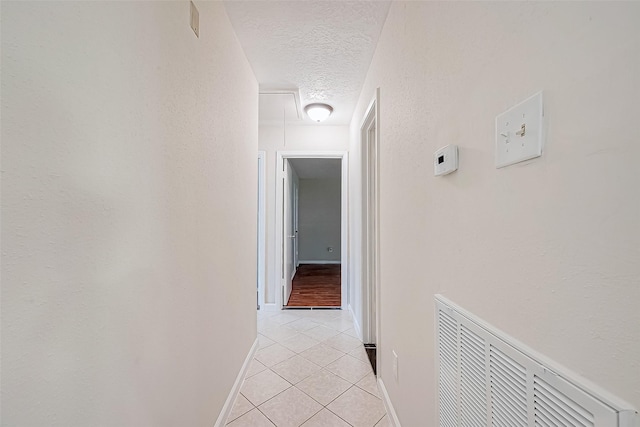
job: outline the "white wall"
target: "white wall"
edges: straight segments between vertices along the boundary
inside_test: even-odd
[[[380,175],[382,337],[378,355],[379,369],[403,426],[427,425],[435,415],[435,399],[433,294],[440,293],[533,348],[640,408],[640,309],[640,222],[639,130],[634,124],[640,115],[640,67],[640,3],[564,2],[393,2],[351,124],[351,195],[360,189],[359,138],[360,122],[377,86],[381,88],[379,135],[381,144]],[[498,170],[494,166],[494,117],[539,90],[545,90],[545,110],[548,126],[547,145],[541,158]],[[433,177],[432,152],[448,143],[460,145],[460,170],[448,177]],[[392,349],[399,355],[399,381],[393,378],[390,356]],[[352,197],[352,225],[358,221],[359,203]],[[356,235],[350,247],[359,245]]]
[[[299,190],[299,251],[300,261],[335,261],[340,262],[341,258],[341,178],[335,179],[301,179]],[[333,251],[328,253],[328,247],[332,247]]]
[[[221,2],[198,2],[201,30],[198,40],[189,27],[189,2],[2,2],[2,424],[21,426],[142,426],[213,425],[256,336],[255,310],[256,172],[258,85],[231,28]]]
[[[347,151],[349,144],[349,126],[301,125],[287,125],[285,130],[284,126],[259,125],[259,149],[265,151],[266,179],[266,272],[265,303],[270,304],[276,304],[276,284],[281,285],[274,276],[275,264],[275,254],[281,249],[275,247],[275,196],[277,151]]]

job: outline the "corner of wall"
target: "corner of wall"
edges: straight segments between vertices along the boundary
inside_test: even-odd
[[[231,389],[222,409],[213,427],[224,427],[231,412],[247,373],[249,369],[254,356],[259,346],[259,339],[256,338],[244,361],[242,366]]]

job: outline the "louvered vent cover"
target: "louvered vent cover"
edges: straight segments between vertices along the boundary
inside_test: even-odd
[[[527,384],[526,369],[522,366],[493,346],[491,344],[490,349],[490,378],[492,425],[508,427],[527,427],[528,423],[527,418]]]
[[[475,426],[485,425],[487,414],[485,402],[486,400],[486,388],[485,349],[484,340],[464,326],[461,326],[460,365],[460,413],[461,419],[464,425]]]
[[[548,384],[543,380],[536,376],[534,378],[534,407],[535,425],[547,427],[556,426],[568,427],[572,426],[589,427],[594,427],[594,423],[593,414]]]
[[[636,427],[637,413],[627,406],[598,396],[596,392],[580,385],[577,380],[566,373],[559,372],[557,368],[551,369],[539,361],[543,358],[524,348],[508,336],[474,317],[441,296],[436,296],[438,350],[437,354],[439,394],[439,425],[445,427],[476,427],[485,426],[508,427]]]
[[[440,313],[439,330],[439,356],[440,362],[439,383],[439,387],[441,414],[441,425],[447,427],[457,427],[457,385],[458,371],[457,373],[458,361],[457,324],[455,320],[443,313]]]

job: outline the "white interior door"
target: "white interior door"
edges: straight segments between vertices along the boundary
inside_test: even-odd
[[[293,207],[292,205],[293,213],[293,246],[294,260],[293,264],[294,269],[294,273],[293,277],[299,266],[299,181],[294,179],[293,186]]]
[[[364,319],[363,320],[363,337],[365,344],[376,344],[378,336],[378,286],[379,274],[378,249],[379,241],[378,180],[379,160],[378,156],[379,150],[377,135],[377,97],[370,107],[361,130],[362,146],[362,180],[363,186],[362,227],[362,262]]]
[[[375,144],[375,121],[367,131],[366,147],[365,182],[365,220],[364,222],[366,246],[365,251],[365,258],[366,268],[364,269],[366,302],[368,309],[368,313],[366,326],[365,342],[369,344],[376,344],[376,300],[377,276],[376,272],[377,266],[377,256],[376,252],[377,246],[377,220],[376,203],[377,187],[376,176],[377,156]]]
[[[265,151],[258,151],[258,215],[257,230],[258,232],[257,239],[257,306],[259,310],[265,303],[264,295],[265,285],[265,267],[266,239],[265,232],[266,228],[265,195]]]
[[[292,282],[296,269],[295,255],[296,249],[296,236],[294,224],[295,214],[295,196],[294,187],[295,179],[294,172],[289,163],[288,159],[284,159],[283,194],[283,295],[283,305],[287,305],[292,289]]]

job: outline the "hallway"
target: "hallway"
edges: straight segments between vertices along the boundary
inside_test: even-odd
[[[381,427],[390,425],[366,354],[354,330],[350,313],[338,310],[292,310],[285,312],[258,312],[258,328],[260,345],[228,420],[228,427],[259,427],[263,426],[292,427]]]
[[[535,367],[560,381],[561,373],[612,408],[620,408],[617,427],[640,426],[640,184],[640,130],[633,125],[640,115],[640,2],[268,1],[85,1],[1,1],[0,151],[1,163],[1,332],[0,425],[36,427],[276,426],[392,426],[485,425],[464,420],[458,396],[481,417],[495,413],[535,421],[534,396],[556,396],[544,377],[526,374],[487,339],[455,322],[435,304],[437,295],[563,369]],[[292,265],[332,261],[342,263],[341,305],[349,310],[279,310],[288,302]],[[298,173],[298,210],[314,213],[316,226],[331,223],[333,232],[288,229],[286,160],[328,159],[340,164],[340,184],[328,193],[320,177]],[[377,345],[377,385],[374,379],[356,334]],[[308,114],[320,103],[332,108],[321,124]],[[504,381],[490,362],[514,370]],[[512,399],[492,406],[492,395],[503,393]],[[519,162],[507,165],[502,158],[507,149]],[[457,171],[438,174],[456,157]],[[340,199],[340,218],[326,213]],[[536,111],[516,112],[534,98]],[[304,187],[315,189],[304,208]],[[317,242],[305,253],[305,242]]]

